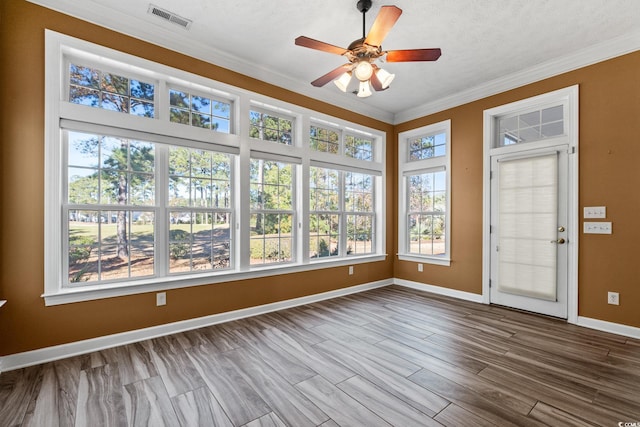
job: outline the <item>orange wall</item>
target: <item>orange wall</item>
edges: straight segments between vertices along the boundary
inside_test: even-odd
[[[452,150],[451,267],[444,267],[425,264],[423,273],[418,272],[415,263],[395,260],[394,277],[478,294],[482,293],[482,222],[483,110],[573,85],[579,84],[579,192],[580,228],[582,227],[582,207],[587,206],[607,206],[607,220],[613,223],[613,235],[579,235],[579,316],[640,327],[640,224],[637,219],[640,208],[640,52],[633,53],[431,115],[395,126],[396,133],[451,118]],[[607,305],[607,291],[620,292],[620,306]]]
[[[0,9],[0,181],[0,298],[10,301],[0,309],[0,356],[9,354],[233,310],[394,277],[481,294],[482,250],[482,110],[579,83],[580,89],[580,206],[607,205],[607,218],[613,222],[613,236],[580,235],[579,270],[579,315],[640,327],[640,264],[637,260],[640,227],[633,221],[640,210],[640,145],[636,141],[640,132],[640,51],[406,123],[393,126],[233,72],[19,0],[1,0]],[[354,276],[346,275],[346,267],[173,290],[167,291],[168,306],[156,307],[153,293],[46,307],[41,296],[43,290],[44,170],[44,29],[47,28],[118,50],[387,132],[387,254],[397,254],[396,133],[446,119],[452,119],[452,263],[450,268],[425,264],[425,272],[418,273],[414,263],[389,260],[356,267]],[[620,307],[605,304],[607,290],[620,291]]]
[[[155,307],[155,294],[151,293],[46,307],[41,296],[44,290],[44,160],[44,28],[50,29],[173,67],[178,68],[386,132],[389,152],[393,153],[393,126],[265,83],[230,71],[102,28],[32,4],[22,0],[1,0],[0,5],[0,45],[2,56],[0,67],[0,121],[0,201],[0,298],[9,301],[0,311],[0,355],[4,355],[192,318],[313,294],[393,277],[393,260],[356,265],[354,275],[349,276],[345,267],[172,290],[167,291],[168,305]],[[392,212],[393,181],[387,185],[388,202],[387,211]],[[393,170],[393,155],[389,155],[387,168]],[[389,220],[387,234],[392,236],[393,224]],[[387,252],[391,254],[392,244],[389,240]]]

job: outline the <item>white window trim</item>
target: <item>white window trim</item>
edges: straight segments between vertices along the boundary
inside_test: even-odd
[[[386,260],[386,211],[385,178],[386,166],[381,154],[385,149],[385,133],[255,93],[55,32],[45,30],[45,212],[44,237],[45,287],[43,296],[46,305],[53,305],[217,283],[381,261]],[[74,288],[62,287],[61,280],[65,254],[62,253],[62,235],[63,167],[61,145],[61,121],[83,124],[90,129],[113,128],[113,120],[103,117],[109,113],[133,133],[139,136],[154,134],[152,141],[163,143],[186,141],[192,146],[235,153],[234,178],[233,216],[235,233],[232,246],[234,261],[232,269],[202,273],[191,273],[142,279],[103,285],[90,285]],[[322,160],[338,167],[367,171],[375,176],[375,250],[373,254],[347,256],[336,259],[309,262],[308,250],[308,224],[303,218],[309,207],[308,169],[315,154],[308,149],[310,123],[315,119],[337,124],[344,134],[347,130],[369,136],[374,140],[374,162],[364,161],[341,157]],[[249,206],[242,198],[249,193],[249,176],[240,172],[247,169],[252,154],[267,152],[282,156],[282,160],[297,163],[296,202],[296,263],[249,267]],[[130,69],[132,74],[160,82],[156,88],[156,118],[144,118],[65,102],[65,56],[86,58],[93,63],[116,64],[119,70],[126,63],[125,72]],[[233,107],[230,128],[234,135],[159,120],[169,114],[161,110],[168,97],[164,92],[169,87],[178,87],[232,101]],[[269,144],[249,138],[249,111],[257,107],[290,116],[294,119],[294,141],[292,146]]]
[[[451,131],[451,119],[403,132],[398,134],[398,250],[397,256],[399,260],[447,266],[451,265],[451,251],[450,247],[451,239]],[[407,198],[407,183],[406,176],[410,174],[438,170],[438,169],[446,171],[446,201],[445,224],[445,254],[441,256],[412,254],[408,252],[408,235],[406,214]],[[446,137],[446,156],[415,161],[408,161],[408,140],[414,137],[437,134],[444,133]]]

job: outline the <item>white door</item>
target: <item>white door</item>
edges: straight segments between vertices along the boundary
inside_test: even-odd
[[[567,294],[568,202],[568,145],[557,145],[550,147],[513,152],[491,156],[491,207],[490,303],[497,304],[567,319]]]

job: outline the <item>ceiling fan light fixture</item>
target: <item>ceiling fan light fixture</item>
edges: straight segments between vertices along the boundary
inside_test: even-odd
[[[371,96],[372,94],[369,83],[368,81],[360,81],[359,85],[359,89],[357,95],[358,97],[363,98]]]
[[[351,72],[345,72],[345,73],[341,75],[338,79],[334,81],[335,84],[341,91],[346,92],[349,84],[351,80]]]
[[[388,88],[391,83],[394,79],[396,74],[392,74],[382,69],[378,69],[376,73],[376,75],[381,84],[382,89],[384,89]]]
[[[360,82],[364,82],[368,81],[371,77],[373,73],[373,66],[369,61],[365,60],[361,60],[355,67],[354,72],[355,76]]]

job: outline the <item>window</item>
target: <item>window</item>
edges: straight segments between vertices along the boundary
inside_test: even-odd
[[[345,155],[352,158],[361,160],[372,161],[373,159],[373,142],[370,138],[358,137],[360,136],[347,135],[345,139]]]
[[[310,187],[309,244],[309,257],[313,259],[340,256],[340,225],[342,210],[340,209],[341,201],[340,183],[341,179],[340,171],[332,169],[316,167],[311,167],[310,174]]]
[[[293,120],[289,118],[279,116],[275,113],[262,111],[250,110],[250,126],[249,133],[251,138],[279,143],[292,146],[293,138],[292,132],[293,128]]]
[[[51,73],[46,86],[45,191],[45,303],[49,305],[315,269],[327,266],[384,260],[384,189],[383,135],[334,117],[317,117],[318,113],[46,30],[47,66]],[[250,111],[239,118],[237,111]]]
[[[169,269],[171,273],[188,271],[225,269],[231,267],[231,243],[232,191],[231,169],[232,155],[207,150],[193,149],[182,147],[169,147],[168,193],[169,217]]]
[[[149,208],[155,205],[155,145],[151,143],[101,135],[66,131],[68,142],[67,192],[69,201],[65,206],[68,220],[67,283],[72,286],[136,277],[153,276],[155,272],[155,210]]]
[[[294,204],[294,166],[289,163],[259,159],[252,159],[250,166],[250,186],[251,225],[250,258],[251,264],[261,264],[283,262],[290,262],[294,260],[293,244]]]
[[[450,121],[446,121],[399,134],[399,172],[400,176],[399,225],[399,255],[400,259],[449,265],[450,253]]]
[[[315,259],[340,256],[344,254],[349,255],[366,254],[374,252],[375,217],[374,186],[375,177],[369,174],[343,171],[319,167],[311,167],[310,176],[310,243],[309,250],[310,258]]]
[[[498,135],[498,142],[499,146],[505,146],[515,144],[533,142],[565,135],[564,122],[564,109],[562,105],[554,105],[544,108],[540,108],[536,110],[507,115],[496,118]]]
[[[412,254],[427,255],[441,255],[446,253],[445,242],[446,185],[446,175],[444,171],[407,175],[408,187],[408,222],[410,246],[408,252]]]
[[[154,101],[155,95],[155,85],[131,78],[114,73],[105,72],[100,69],[69,63],[69,102],[84,105],[146,117],[154,117],[155,111]]]
[[[409,161],[414,161],[445,156],[446,152],[447,135],[444,133],[439,133],[434,135],[421,136],[412,138],[408,141],[409,149]]]
[[[310,145],[313,150],[335,154],[339,153],[340,143],[340,133],[334,129],[312,125],[310,133]]]
[[[328,126],[317,124],[312,124],[310,130],[310,146],[313,151],[324,152],[332,154],[344,155],[346,157],[359,160],[374,161],[373,148],[375,144],[373,139],[367,136],[350,134],[348,133],[343,135],[339,130]]]
[[[108,281],[158,275],[156,255],[158,222],[157,217],[168,218],[168,253],[161,248],[157,251],[167,258],[162,264],[168,264],[169,273],[223,269],[231,265],[231,243],[230,222],[232,214],[231,201],[231,155],[207,150],[192,149],[110,136],[78,132],[67,130],[67,201],[63,208],[68,212],[67,280],[64,285],[75,286],[86,285]],[[158,157],[168,159],[168,170],[161,174],[156,167]],[[167,191],[157,191],[158,176],[168,176]],[[167,212],[159,213],[159,206],[166,206]]]
[[[378,246],[377,238],[381,231],[378,227],[380,209],[376,195],[380,191],[375,184],[381,181],[381,160],[375,161],[374,156],[375,138],[370,134],[345,127],[342,131],[338,125],[317,119],[310,127],[311,164],[309,186],[309,258],[313,261],[335,258],[350,257],[375,253]],[[332,154],[327,157],[324,153]]]
[[[170,122],[185,124],[200,128],[211,129],[218,132],[230,133],[230,122],[231,106],[230,102],[224,102],[208,96],[195,95],[183,90],[172,89],[169,91],[170,109]]]
[[[362,254],[369,253],[373,251],[372,243],[374,239],[374,201],[373,176],[368,174],[352,172],[345,172],[345,202],[347,233],[347,253]]]

